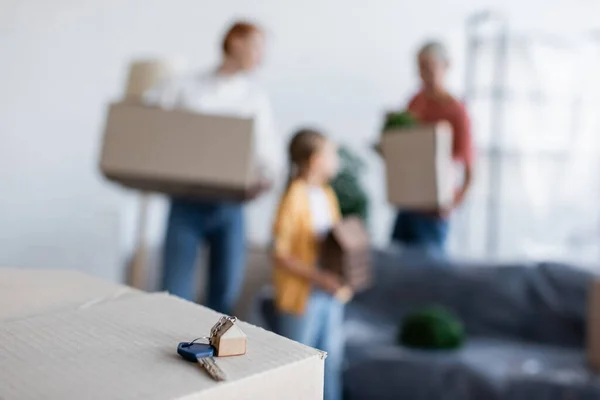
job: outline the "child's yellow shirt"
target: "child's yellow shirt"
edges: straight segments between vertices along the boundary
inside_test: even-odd
[[[300,262],[310,268],[315,268],[318,261],[320,242],[314,231],[307,183],[297,178],[291,184],[282,197],[275,220],[273,233],[275,254],[281,257],[291,258]],[[279,311],[288,312],[294,314],[303,314],[311,289],[311,283],[304,278],[287,271],[282,266],[275,264],[274,280],[276,304]],[[327,186],[325,192],[329,201],[332,223],[335,224],[341,219],[337,197],[331,187]]]

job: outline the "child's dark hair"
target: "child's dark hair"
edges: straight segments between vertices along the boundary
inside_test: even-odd
[[[288,188],[297,174],[299,169],[304,168],[306,164],[314,154],[318,151],[325,140],[325,136],[316,130],[310,129],[301,129],[294,134],[289,144],[288,150],[289,164],[289,176],[287,184]]]

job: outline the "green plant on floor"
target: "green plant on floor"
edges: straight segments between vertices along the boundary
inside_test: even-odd
[[[399,343],[408,347],[424,349],[455,349],[460,347],[463,343],[465,339],[465,333],[463,325],[459,319],[450,311],[441,306],[433,306],[409,314],[403,319],[398,339]]]
[[[408,111],[404,111],[397,113],[389,113],[386,117],[385,124],[384,122],[383,132],[398,129],[414,127],[418,124],[418,120],[413,114]]]
[[[357,216],[366,221],[368,216],[368,196],[360,181],[360,177],[366,166],[363,160],[346,147],[341,146],[339,150],[340,164],[340,171],[331,183],[331,185],[338,198],[340,206],[342,217]]]

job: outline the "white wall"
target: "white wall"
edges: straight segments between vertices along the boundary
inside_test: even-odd
[[[237,17],[250,17],[265,25],[270,33],[269,57],[261,75],[274,103],[281,132],[287,136],[298,125],[309,123],[322,127],[334,137],[363,149],[371,164],[367,183],[374,200],[372,228],[377,243],[385,243],[392,216],[383,199],[381,167],[366,148],[375,135],[383,108],[401,105],[415,86],[412,55],[419,42],[434,35],[447,40],[456,56],[454,86],[460,91],[465,17],[487,5],[478,0],[423,0],[408,3],[395,0],[309,0],[292,2],[277,0],[249,1],[155,0],[0,0],[0,265],[78,268],[118,280],[123,255],[131,243],[135,198],[101,180],[97,170],[97,156],[106,102],[120,96],[129,59],[141,56],[183,57],[189,65],[205,68],[217,61],[219,37],[227,24]],[[559,28],[590,24],[599,13],[598,2],[589,0],[570,1],[515,0],[499,2],[514,21]],[[267,241],[274,201],[272,196],[250,207],[250,237],[257,241]],[[159,243],[162,233],[162,202],[154,205],[152,240]]]

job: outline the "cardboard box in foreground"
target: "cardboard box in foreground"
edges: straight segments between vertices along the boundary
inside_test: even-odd
[[[377,148],[383,156],[385,164],[388,201],[393,205],[407,209],[431,209],[442,208],[450,205],[454,197],[455,174],[452,156],[452,140],[451,127],[446,121],[435,124],[422,125],[417,127],[385,132]]]
[[[169,110],[126,103],[115,103],[110,106],[105,129],[100,165],[101,170],[106,177],[127,187],[147,191],[153,191],[183,197],[234,200],[245,200],[253,197],[260,186],[260,172],[254,156],[254,123],[251,119],[206,115],[177,110]]]
[[[220,314],[208,309],[165,294],[150,294],[134,291],[125,296],[111,297],[112,289],[108,288],[102,301],[91,301],[82,298],[80,305],[76,305],[72,298],[68,301],[46,299],[55,306],[26,316],[0,321],[0,399],[143,399],[147,400],[190,399],[248,400],[253,399],[284,399],[299,400],[322,399],[324,353],[289,340],[257,327],[241,322],[241,327],[248,337],[247,354],[243,356],[222,358],[217,361],[229,378],[224,382],[215,382],[204,373],[197,364],[184,361],[176,352],[177,343],[207,335]],[[73,276],[58,290],[69,291],[81,284],[81,277]],[[13,303],[28,303],[27,297],[17,298]],[[33,291],[30,296],[34,305],[37,301]],[[0,268],[0,282],[4,273]]]
[[[15,319],[21,319],[58,310],[83,308],[98,303],[141,293],[133,288],[108,282],[71,270],[26,269],[6,268],[0,268],[0,322]]]

